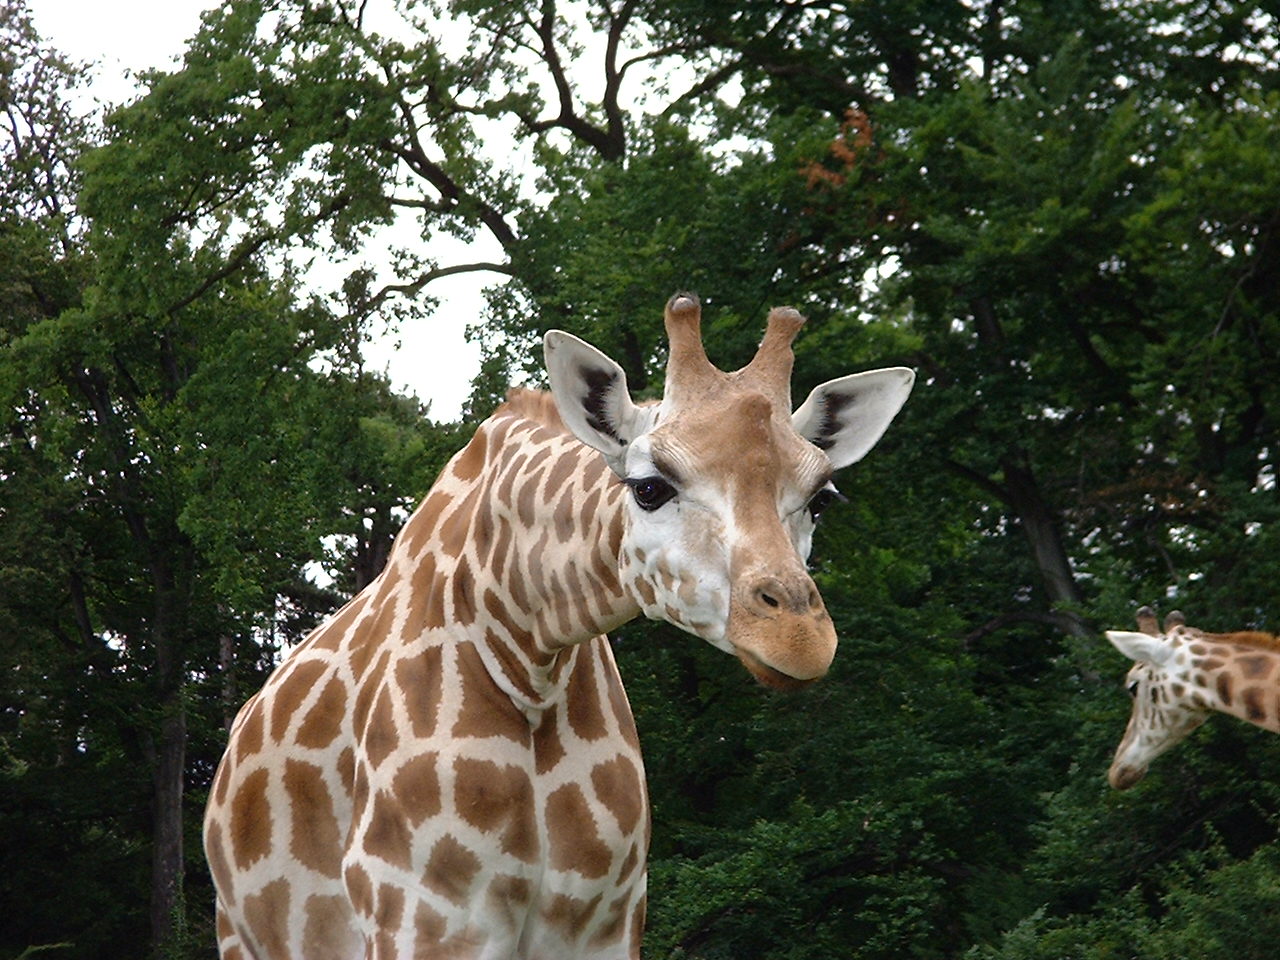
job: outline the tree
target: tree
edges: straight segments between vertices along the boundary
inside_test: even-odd
[[[361,371],[358,344],[379,315],[420,323],[434,277],[464,271],[505,276],[476,325],[489,360],[472,408],[478,414],[513,380],[536,378],[536,339],[548,325],[568,326],[622,359],[633,388],[655,395],[663,362],[658,305],[675,288],[703,294],[713,358],[728,369],[750,356],[767,306],[790,301],[811,318],[797,345],[796,391],[855,369],[901,361],[922,373],[913,401],[869,458],[838,481],[851,502],[823,522],[814,569],[844,640],[831,677],[801,695],[766,699],[711,650],[643,623],[614,638],[647,749],[655,823],[649,952],[692,957],[972,956],[1177,955],[1193,940],[1241,954],[1257,941],[1230,913],[1274,878],[1276,743],[1211,724],[1133,794],[1108,795],[1101,774],[1123,722],[1120,666],[1091,631],[1126,622],[1135,603],[1170,596],[1204,627],[1270,626],[1274,618],[1276,258],[1274,15],[1249,5],[976,3],[457,3],[376,26],[364,4],[236,0],[209,12],[179,71],[151,76],[145,96],[113,116],[73,204],[79,139],[48,163],[8,164],[0,249],[6,314],[0,389],[15,411],[0,447],[0,623],[6,642],[3,829],[56,856],[86,847],[78,938],[101,943],[139,925],[104,894],[104,875],[146,882],[134,799],[158,795],[157,904],[173,895],[183,766],[190,832],[227,713],[270,665],[272,651],[335,599],[298,575],[324,535],[339,593],[373,577],[389,536],[457,435],[422,424],[420,408]],[[387,273],[361,261],[374,233],[399,213],[413,217],[418,233]],[[493,249],[456,264],[423,255],[426,241],[448,234]],[[53,170],[69,192],[53,206],[41,200],[26,169]],[[76,828],[60,836],[34,799],[64,797]],[[324,297],[303,292],[318,261],[335,264]],[[51,925],[34,922],[5,944],[52,942]],[[0,873],[36,886],[38,873],[16,864]],[[533,160],[534,179],[505,163],[518,152]],[[778,922],[802,935],[776,943]]]
[[[40,46],[22,7],[7,6],[5,16],[7,141],[0,242],[6,283],[0,391],[9,414],[0,451],[4,529],[0,548],[6,671],[5,783],[11,833],[50,855],[102,866],[84,876],[81,919],[68,924],[82,957],[122,937],[141,942],[135,916],[118,908],[119,882],[151,887],[150,930],[154,947],[177,950],[184,932],[186,873],[205,891],[208,880],[187,847],[203,784],[210,778],[236,675],[245,690],[257,685],[277,646],[295,638],[336,602],[307,584],[302,569],[328,533],[363,534],[363,578],[377,574],[394,509],[404,503],[418,471],[432,472],[448,446],[437,438],[421,409],[359,370],[355,325],[300,293],[289,273],[271,275],[253,248],[236,247],[222,264],[182,233],[168,234],[104,199],[110,176],[92,156],[83,159],[87,186],[79,193],[79,163],[94,134],[65,104],[74,68]],[[4,937],[15,950],[58,935],[64,899],[51,893]],[[42,789],[52,786],[73,805],[71,829],[58,832],[47,815],[31,815]],[[361,436],[363,462],[346,464],[345,485],[332,483],[333,448]],[[27,848],[8,875],[16,891],[38,892]],[[358,507],[357,484],[373,490],[373,529],[343,518]]]
[[[1225,626],[1268,624],[1275,590],[1261,581],[1274,507],[1272,390],[1274,175],[1260,166],[1274,134],[1271,20],[1262,10],[1153,4],[1121,11],[1086,4],[812,5],[772,21],[764,5],[688,4],[653,19],[663,39],[710,38],[746,91],[736,109],[718,108],[713,138],[751,129],[767,142],[708,150],[664,117],[630,138],[640,153],[625,165],[569,165],[544,212],[526,217],[518,289],[498,296],[487,342],[506,351],[494,368],[515,368],[547,316],[569,315],[628,362],[628,378],[643,385],[660,367],[655,314],[637,303],[637,293],[663,277],[733,276],[735,283],[712,298],[711,326],[729,361],[750,337],[764,296],[795,303],[811,316],[796,368],[800,382],[899,358],[920,368],[924,380],[875,459],[897,482],[858,515],[925,587],[924,620],[900,597],[882,597],[843,616],[926,657],[918,671],[884,680],[893,690],[964,685],[953,707],[977,719],[959,728],[1055,796],[1044,808],[1034,790],[997,799],[1006,821],[960,831],[944,817],[927,835],[957,856],[903,860],[949,878],[957,897],[926,900],[939,926],[988,938],[1032,909],[1039,892],[1013,896],[1012,870],[1030,856],[1045,879],[1072,873],[1079,887],[1053,890],[1055,910],[1086,909],[1153,880],[1157,867],[1221,829],[1238,838],[1237,857],[1274,834],[1213,787],[1224,766],[1197,756],[1209,768],[1150,832],[1134,810],[1099,817],[1103,786],[1090,775],[1118,733],[1106,654],[1086,642],[1098,623],[1124,623],[1135,603],[1175,591],[1181,603]],[[784,824],[815,822],[761,803],[777,777],[764,774],[752,728],[790,749],[809,736],[772,717],[719,726],[703,715],[713,672],[694,657],[619,644],[642,729],[696,730],[704,751],[655,762],[654,808],[692,810],[683,840],[656,855],[655,875],[678,884],[685,871],[738,893],[698,898],[694,879],[672,903],[655,890],[651,911],[660,944],[707,957],[762,941],[752,916],[787,916],[806,931],[840,929],[827,911],[807,912],[767,884],[780,856],[755,861],[725,853],[751,824],[732,819],[741,808],[761,817],[760,840],[802,858]],[[803,765],[809,782],[850,769],[896,811],[920,801],[866,770],[938,765],[959,772],[954,786],[980,796],[989,769],[936,743],[883,703],[860,723],[850,719]],[[1112,830],[1116,872],[1104,876],[1081,866]],[[828,558],[831,569],[865,571],[865,561],[847,547]],[[744,809],[708,785],[743,778]],[[910,550],[899,530],[923,540],[945,530],[939,550]],[[820,869],[789,876],[810,890],[832,880]],[[1264,777],[1271,753],[1263,750],[1244,778]],[[872,741],[858,763],[836,744]],[[865,574],[872,583],[900,576],[889,563]],[[961,679],[941,668],[951,659],[969,668]],[[922,940],[890,948],[928,956]],[[996,902],[967,918],[968,903]],[[932,522],[918,527],[904,503]],[[1077,721],[1098,710],[1110,723]]]

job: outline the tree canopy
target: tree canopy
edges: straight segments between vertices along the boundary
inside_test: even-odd
[[[843,640],[831,677],[800,694],[767,695],[705,645],[650,623],[627,624],[613,640],[645,744],[655,822],[646,957],[739,959],[1265,957],[1273,953],[1280,742],[1222,718],[1165,757],[1134,792],[1110,793],[1103,774],[1126,717],[1122,660],[1099,636],[1151,601],[1207,628],[1278,630],[1275,355],[1280,346],[1280,97],[1274,5],[1187,0],[796,3],[608,0],[372,4],[302,0],[232,0],[208,10],[178,69],[148,75],[138,98],[97,119],[70,107],[78,69],[37,37],[21,0],[0,1],[0,387],[8,417],[0,442],[0,895],[0,952],[111,957],[121,942],[150,943],[156,955],[212,955],[209,884],[194,837],[227,720],[288,644],[377,573],[395,529],[470,426],[439,423],[364,367],[360,348],[377,322],[431,323],[433,280],[461,273],[486,286],[487,308],[472,329],[485,351],[468,418],[482,417],[510,383],[538,380],[537,337],[563,326],[617,357],[638,392],[655,395],[664,361],[660,304],[677,288],[703,295],[710,357],[727,369],[751,356],[768,306],[790,302],[810,318],[797,343],[796,392],[855,369],[905,363],[920,373],[913,398],[875,451],[838,481],[850,502],[829,512],[814,550],[815,575]],[[373,238],[392,221],[413,227],[385,264],[372,261]],[[476,258],[440,259],[440,236],[474,245]]]

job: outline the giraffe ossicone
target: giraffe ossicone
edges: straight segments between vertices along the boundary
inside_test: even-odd
[[[1130,720],[1107,775],[1115,789],[1126,790],[1142,780],[1153,760],[1177,744],[1206,721],[1213,710],[1229,714],[1272,732],[1280,732],[1280,638],[1253,630],[1211,634],[1188,625],[1180,611],[1169,612],[1161,629],[1153,609],[1144,605],[1136,613],[1139,631],[1106,631],[1107,640],[1133,662],[1124,682],[1133,702]]]
[[[517,389],[456,455],[398,536],[382,575],[292,651],[236,718],[205,814],[205,847],[217,891],[219,945],[223,960],[458,958],[481,960],[636,960],[643,927],[649,823],[642,761],[633,718],[604,633],[641,614],[665,620],[733,654],[764,684],[800,686],[825,674],[835,652],[835,630],[805,565],[817,515],[834,492],[832,472],[866,455],[901,407],[912,387],[912,371],[896,367],[844,377],[818,387],[791,413],[791,342],[804,320],[791,308],[774,309],[754,360],[737,372],[720,372],[702,350],[698,298],[677,293],[664,312],[671,351],[662,401],[635,405],[619,364],[574,336],[553,330],[544,340],[551,394]]]

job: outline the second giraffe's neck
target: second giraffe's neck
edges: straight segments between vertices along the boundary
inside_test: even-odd
[[[411,597],[426,596],[426,600],[410,601],[405,633],[410,636],[424,627],[447,627],[455,637],[472,640],[485,656],[492,674],[498,668],[522,687],[526,672],[534,688],[555,682],[572,647],[638,616],[639,607],[619,582],[618,565],[625,520],[624,488],[599,455],[551,421],[532,418],[518,405],[507,404],[482,425],[467,446],[450,461],[427,498],[403,528],[388,563],[411,580]]]
[[[1280,647],[1270,635],[1247,633],[1233,634],[1205,634],[1186,638],[1189,667],[1186,678],[1201,694],[1208,706],[1274,732],[1280,732]]]

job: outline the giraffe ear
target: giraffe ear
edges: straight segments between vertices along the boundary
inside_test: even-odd
[[[622,473],[622,458],[629,443],[647,427],[648,418],[645,412],[631,401],[624,372],[618,364],[593,346],[566,332],[553,329],[544,336],[544,356],[552,392],[559,412],[567,427],[579,440],[602,453],[615,472]]]
[[[875,445],[910,394],[915,378],[915,372],[902,366],[859,373],[829,381],[815,388],[793,415],[792,423],[798,433],[826,452],[834,468],[838,469],[858,461]]]
[[[1161,636],[1153,636],[1144,633],[1121,631],[1106,631],[1107,638],[1123,655],[1136,662],[1146,662],[1159,665],[1165,662],[1172,653],[1172,646]]]

